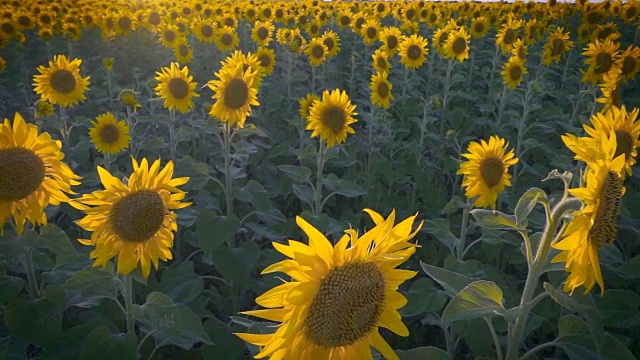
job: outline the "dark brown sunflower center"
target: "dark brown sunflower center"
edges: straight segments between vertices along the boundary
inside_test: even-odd
[[[263,11],[263,14],[265,18],[270,18],[271,16],[271,10],[269,8],[265,8]]]
[[[261,54],[258,58],[259,62],[260,60],[260,65],[264,68],[268,68],[271,64],[271,59],[269,55],[265,54]]]
[[[503,162],[499,159],[495,157],[489,157],[481,161],[480,168],[480,172],[482,179],[486,184],[489,188],[493,188],[501,182],[504,171],[504,167]]]
[[[24,27],[27,27],[31,25],[31,20],[28,16],[24,15],[20,15],[17,20],[20,25]]]
[[[366,33],[367,38],[372,39],[374,39],[377,35],[377,29],[374,27],[371,26],[367,28]]]
[[[275,13],[275,17],[279,19],[283,17],[284,17],[284,13],[283,9],[277,9]]]
[[[46,174],[46,169],[43,161],[33,151],[23,148],[0,149],[0,201],[16,201],[24,199],[37,189],[42,183]]]
[[[2,31],[7,34],[13,34],[13,33],[15,29],[13,25],[10,23],[6,22],[1,25],[1,27]]]
[[[132,22],[130,18],[126,17],[123,17],[118,20],[118,25],[121,30],[126,31],[130,30],[132,25]]]
[[[205,37],[206,38],[212,37],[214,33],[213,27],[212,26],[208,24],[205,24],[201,27],[200,32],[201,30],[201,35]]]
[[[475,24],[474,27],[476,33],[482,33],[484,29],[485,28],[483,23],[479,22]]]
[[[118,128],[114,125],[112,124],[108,124],[103,126],[100,132],[100,138],[102,142],[109,144],[113,144],[117,142],[120,137],[120,132]]]
[[[346,26],[350,24],[351,20],[349,16],[341,16],[340,19],[340,23],[344,26]]]
[[[595,24],[599,22],[602,18],[602,15],[598,12],[592,12],[587,15],[587,22],[590,24]]]
[[[598,34],[598,39],[601,41],[605,40],[607,37],[613,33],[614,29],[613,29],[609,27],[604,27]]]
[[[318,45],[314,45],[311,50],[312,57],[320,59],[324,57],[324,50],[323,46]]]
[[[619,212],[619,207],[623,192],[623,181],[620,175],[613,171],[609,171],[606,179],[600,191],[600,204],[593,224],[590,231],[589,238],[593,245],[599,248],[616,240],[617,233],[617,220]]]
[[[509,28],[505,31],[503,39],[504,44],[509,45],[513,44],[515,42],[516,34],[515,30]]]
[[[244,80],[240,79],[232,79],[227,85],[224,91],[224,102],[225,106],[231,109],[235,110],[239,109],[244,106],[248,102],[249,98],[249,88],[247,84]]]
[[[634,57],[630,56],[627,56],[623,59],[622,64],[622,74],[628,76],[632,74],[636,67],[638,62]]]
[[[133,243],[140,243],[149,240],[162,227],[165,213],[165,206],[163,200],[157,192],[149,190],[140,190],[124,197],[114,204],[109,214],[109,220],[113,230],[119,237],[125,241]]]
[[[563,39],[555,38],[552,42],[551,52],[551,56],[557,56],[561,54],[564,50],[565,46],[565,43]]]
[[[413,60],[417,60],[421,56],[422,52],[421,48],[417,45],[410,45],[407,50],[407,55],[409,59]]]
[[[323,125],[330,129],[334,134],[339,134],[344,129],[345,121],[345,113],[343,109],[336,106],[334,106],[327,109],[322,116],[322,121]]]
[[[596,64],[594,72],[597,74],[603,74],[609,71],[610,70],[613,63],[611,54],[607,52],[604,52],[597,54],[595,58]]]
[[[51,22],[51,18],[48,14],[44,14],[40,16],[40,22],[46,25],[50,24]]]
[[[224,25],[231,27],[233,27],[235,24],[235,22],[233,18],[225,18],[224,23]]]
[[[335,44],[333,39],[331,37],[327,37],[323,40],[323,44],[327,47],[328,51],[330,51],[334,48]]]
[[[351,345],[366,336],[376,327],[384,310],[386,282],[383,274],[375,264],[363,262],[348,264],[334,269],[322,280],[319,290],[312,302],[304,324],[308,338],[316,345],[326,348],[332,348]]]
[[[362,26],[365,22],[366,20],[364,18],[360,17],[357,19],[356,20],[355,25],[358,30],[360,30]]]
[[[160,14],[156,12],[152,12],[149,16],[149,24],[156,26],[160,24],[161,20]]]
[[[189,87],[187,83],[184,79],[176,78],[172,78],[169,82],[168,88],[172,96],[179,100],[184,99],[189,93]]]
[[[382,56],[377,58],[376,62],[379,68],[386,69],[387,67],[387,60],[383,57]]]
[[[310,27],[310,33],[313,34],[317,34],[319,30],[318,26],[316,24],[312,24]]]
[[[64,69],[59,69],[61,70],[57,70],[52,74],[50,82],[52,88],[58,92],[65,94],[68,94],[74,91],[76,87],[76,80],[72,72]]]
[[[233,40],[233,36],[227,33],[224,33],[221,37],[221,43],[226,46],[230,46],[232,44]]]
[[[187,56],[189,52],[189,50],[188,46],[184,44],[180,44],[178,48],[180,56]]]
[[[247,16],[251,19],[255,18],[256,14],[254,9],[249,9],[247,12]]]
[[[626,158],[629,158],[634,148],[634,143],[636,139],[633,139],[631,135],[628,131],[622,131],[618,130],[620,131],[615,131],[617,145],[615,154],[614,158],[622,154],[625,154]]]
[[[460,54],[464,53],[467,48],[467,44],[466,39],[462,38],[463,37],[459,37],[454,40],[454,41],[452,45],[453,52],[456,54]]]
[[[387,47],[390,51],[391,50],[395,49],[398,45],[398,38],[394,35],[389,35],[387,38]]]
[[[508,72],[510,80],[516,80],[516,81],[520,79],[522,75],[522,69],[519,65],[515,65],[510,67]]]
[[[257,35],[259,39],[264,40],[268,38],[269,33],[268,29],[264,27],[261,27],[257,29]]]
[[[389,94],[389,87],[386,82],[380,82],[377,89],[378,91],[378,95],[382,98],[387,98]]]
[[[170,42],[174,41],[176,37],[176,33],[172,30],[166,30],[164,33],[164,39],[169,42]]]

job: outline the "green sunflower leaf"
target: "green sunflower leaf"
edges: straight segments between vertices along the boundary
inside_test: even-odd
[[[516,230],[527,230],[516,223],[516,217],[512,215],[508,215],[498,211],[493,210],[479,209],[474,209],[469,212],[482,227],[493,229]]]
[[[472,283],[467,286],[452,299],[444,310],[442,316],[442,320],[446,322],[451,322],[459,320],[465,320],[487,316],[501,315],[504,311],[502,289],[494,283],[490,281],[481,280]]]

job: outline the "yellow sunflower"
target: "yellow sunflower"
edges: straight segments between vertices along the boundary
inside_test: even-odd
[[[41,117],[45,117],[53,115],[54,111],[54,105],[49,102],[41,99],[36,101],[34,105],[35,113],[35,117],[37,118]]]
[[[405,65],[406,68],[416,69],[423,65],[426,59],[426,55],[428,55],[428,47],[427,49],[428,42],[425,38],[418,34],[414,34],[404,38],[399,46],[400,62]]]
[[[260,64],[260,72],[262,77],[269,75],[273,72],[275,65],[275,53],[272,49],[264,48],[259,48],[256,52],[256,56]]]
[[[362,36],[363,40],[366,45],[372,45],[379,39],[380,31],[379,29],[380,27],[379,21],[376,19],[367,19],[360,29],[360,35]]]
[[[519,23],[511,20],[508,21],[508,22],[502,25],[502,27],[496,36],[496,45],[499,46],[504,54],[508,53],[511,49],[518,37]]]
[[[238,64],[242,64],[243,68],[243,71],[247,69],[251,69],[251,72],[256,72],[257,74],[254,79],[252,86],[256,89],[260,89],[261,82],[264,75],[262,66],[261,61],[255,54],[248,52],[246,54],[239,50],[235,50],[235,51],[224,59],[222,63],[221,69],[228,68],[235,69]]]
[[[320,99],[317,95],[310,93],[304,97],[299,100],[299,102],[300,108],[299,113],[303,119],[307,119],[310,115],[310,111],[312,106],[313,106],[315,101]]]
[[[125,121],[124,120],[118,121],[111,112],[107,112],[96,117],[94,121],[91,122],[93,126],[90,130],[89,133],[91,140],[94,143],[97,150],[102,153],[114,155],[126,149],[131,141],[130,130]]]
[[[380,31],[379,38],[383,44],[381,48],[383,52],[390,56],[398,52],[400,41],[402,40],[403,36],[399,28],[395,27],[386,27]]]
[[[616,66],[620,67],[622,74],[622,78],[624,82],[632,81],[640,70],[640,47],[634,45],[630,45],[621,53],[619,57],[616,61]]]
[[[38,66],[39,74],[34,75],[34,90],[41,98],[61,107],[70,107],[86,99],[85,93],[88,89],[90,77],[82,78],[80,72],[81,59],[75,59],[71,61],[64,55],[55,55],[53,61],[49,61],[49,67],[42,66]]]
[[[183,113],[189,113],[193,107],[193,97],[201,96],[195,92],[196,84],[193,80],[193,76],[189,76],[189,68],[186,66],[181,70],[178,63],[172,62],[169,68],[163,66],[160,72],[156,72],[155,80],[159,82],[155,89],[156,94],[164,99],[164,108],[168,108],[173,111],[177,110]]]
[[[253,28],[251,33],[251,37],[258,46],[259,47],[264,47],[269,45],[273,38],[273,33],[275,28],[273,24],[269,21],[264,22],[256,21]]]
[[[470,31],[470,35],[475,38],[482,38],[487,34],[490,29],[490,24],[487,18],[483,16],[475,17],[471,22]]]
[[[175,57],[178,62],[184,64],[190,63],[193,57],[193,51],[189,45],[188,40],[184,37],[180,37],[176,42],[173,48]]]
[[[119,94],[119,99],[122,104],[126,106],[130,106],[134,113],[138,110],[136,109],[142,106],[138,103],[138,94],[132,90],[130,89],[123,89]]]
[[[20,114],[16,112],[13,122],[5,118],[4,123],[0,124],[0,235],[4,234],[4,224],[12,215],[14,220],[17,234],[22,235],[26,221],[36,225],[43,225],[47,223],[47,218],[44,210],[49,204],[56,205],[70,201],[67,194],[75,194],[70,187],[74,185],[80,185],[78,181],[81,177],[73,173],[70,167],[63,163],[64,155],[61,150],[62,145],[60,141],[51,139],[49,133],[39,133],[36,125],[26,123]]]
[[[390,68],[390,63],[388,57],[391,55],[389,55],[381,49],[377,49],[372,55],[372,60],[373,60],[372,64],[374,69],[379,73],[384,72],[389,72]]]
[[[544,45],[543,58],[542,62],[545,66],[549,66],[554,62],[559,62],[563,54],[571,50],[574,44],[569,38],[569,32],[564,32],[562,27],[557,27],[556,30],[550,33],[547,43]]]
[[[522,39],[518,39],[514,45],[511,51],[512,55],[524,60],[526,60],[528,52],[528,47]]]
[[[236,49],[239,45],[239,38],[237,33],[234,28],[227,26],[218,29],[218,34],[216,38],[216,44],[221,51],[232,50]]]
[[[635,108],[629,113],[623,104],[620,108],[613,104],[606,113],[600,113],[594,114],[591,118],[591,122],[592,126],[587,125],[583,125],[584,129],[590,137],[581,137],[579,138],[572,134],[563,135],[562,139],[567,147],[576,154],[575,159],[586,162],[588,164],[598,162],[598,154],[605,154],[605,152],[599,150],[602,146],[610,133],[614,134],[616,146],[614,156],[617,157],[624,153],[624,167],[626,174],[631,175],[632,173],[631,167],[636,163],[636,158],[638,154],[637,147],[640,146],[640,121],[638,117],[639,108]]]
[[[625,191],[622,175],[625,161],[623,155],[615,156],[617,146],[614,134],[610,136],[603,141],[602,154],[597,161],[589,164],[586,175],[586,187],[568,190],[572,195],[583,201],[584,205],[583,209],[575,212],[573,217],[563,234],[564,238],[551,246],[562,251],[551,261],[554,263],[565,262],[565,269],[569,274],[564,284],[564,291],[573,293],[576,288],[583,286],[585,295],[590,292],[597,282],[604,295],[604,283],[599,262],[598,249],[616,240],[617,232],[617,220],[620,202]]]
[[[335,89],[332,91],[324,90],[321,101],[315,101],[310,110],[310,115],[307,119],[307,123],[306,130],[312,130],[311,137],[319,137],[321,141],[327,141],[327,148],[330,148],[337,143],[342,143],[346,141],[347,134],[354,134],[355,130],[348,125],[358,122],[353,116],[358,114],[354,111],[356,106],[352,104],[346,92],[339,89]]]
[[[443,48],[445,57],[450,59],[454,59],[462,63],[464,60],[469,58],[469,46],[470,36],[467,32],[464,26],[457,30],[453,30],[449,32],[446,43]]]
[[[322,42],[326,46],[327,50],[326,56],[331,57],[335,56],[340,50],[340,38],[335,32],[331,30],[326,30],[321,38]]]
[[[187,194],[177,187],[188,183],[189,177],[173,178],[174,164],[170,160],[162,170],[159,158],[150,167],[146,158],[139,163],[132,157],[133,170],[126,184],[98,165],[98,174],[105,189],[86,194],[70,203],[73,207],[85,212],[86,216],[75,223],[91,233],[91,239],[77,239],[84,245],[96,246],[89,256],[95,260],[93,266],[105,267],[110,259],[117,256],[117,274],[128,274],[140,265],[143,277],[148,278],[152,263],[157,270],[159,259],[166,261],[172,258],[171,249],[174,238],[173,232],[177,231],[176,215],[173,210],[188,207],[191,203],[181,202]]]
[[[515,89],[522,81],[525,74],[527,74],[527,70],[525,66],[525,60],[520,58],[516,56],[511,56],[508,61],[504,66],[501,73],[503,77],[505,85],[510,89]]]
[[[371,80],[370,86],[371,94],[371,102],[374,104],[386,109],[390,108],[390,103],[393,98],[392,91],[392,84],[388,81],[386,72],[382,73],[377,73],[372,75]]]
[[[511,186],[511,176],[508,172],[510,166],[515,165],[519,160],[515,158],[513,150],[507,152],[508,144],[504,139],[497,136],[491,136],[489,142],[481,140],[481,143],[475,142],[470,143],[468,149],[469,153],[461,155],[469,160],[461,164],[457,174],[465,175],[461,186],[465,187],[465,194],[467,198],[472,199],[479,196],[474,202],[474,206],[483,207],[489,206],[495,210],[498,194],[504,190],[506,186]]]
[[[614,66],[618,56],[619,43],[608,40],[602,42],[596,40],[589,44],[582,54],[586,57],[584,63],[589,66],[581,81],[584,82],[590,82],[594,84],[602,80],[603,75],[611,70]]]
[[[206,19],[202,19],[193,23],[194,25],[191,31],[198,40],[204,43],[213,43],[216,38],[216,31],[215,26],[212,21]]]
[[[335,246],[320,232],[299,216],[295,221],[309,238],[309,245],[291,239],[287,245],[274,242],[274,248],[289,258],[268,267],[262,273],[284,272],[291,280],[268,291],[256,299],[256,303],[268,309],[248,311],[244,314],[282,323],[274,333],[264,334],[236,333],[240,338],[261,348],[255,358],[293,359],[372,359],[371,345],[387,359],[399,359],[397,355],[377,331],[382,326],[401,336],[408,336],[409,332],[397,310],[407,303],[407,299],[396,290],[400,284],[416,275],[414,271],[395,269],[414,253],[417,245],[409,241],[420,231],[422,223],[412,232],[415,215],[394,226],[395,211],[386,219],[372,210],[366,209],[376,226],[359,237],[356,230],[350,228]]]
[[[606,113],[612,105],[619,107],[621,104],[621,94],[622,72],[620,68],[616,67],[603,76],[603,82],[598,85],[602,93],[602,97],[597,98],[596,102],[603,104],[603,108],[599,112]]]
[[[178,38],[179,38],[180,34],[178,27],[172,24],[164,25],[160,32],[159,39],[163,46],[168,47],[172,47],[175,43]]]
[[[229,122],[229,127],[237,123],[240,128],[244,127],[245,118],[252,113],[251,105],[258,106],[257,95],[258,90],[253,85],[257,72],[249,67],[243,71],[244,64],[237,64],[235,67],[227,66],[214,75],[220,80],[213,80],[208,83],[208,87],[215,93],[212,98],[216,100],[209,113],[213,117],[215,117],[224,122]]]
[[[305,48],[304,53],[308,56],[310,65],[316,67],[321,65],[326,59],[328,51],[328,47],[324,44],[322,39],[318,37],[315,38],[312,38]]]

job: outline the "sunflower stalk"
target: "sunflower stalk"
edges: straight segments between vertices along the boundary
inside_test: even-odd
[[[27,273],[27,277],[28,281],[29,291],[32,297],[36,299],[40,297],[40,293],[34,268],[33,259],[33,251],[30,247],[27,251],[25,255],[25,269]]]
[[[169,130],[170,150],[170,159],[175,161],[176,155],[177,145],[177,141],[175,131],[176,118],[175,114],[175,110],[170,110],[170,121],[168,125]]]
[[[320,216],[322,209],[323,202],[322,201],[322,188],[323,184],[322,177],[325,162],[326,150],[325,141],[319,141],[319,145],[317,159],[317,165],[316,184],[314,196],[314,216]]]
[[[473,206],[471,201],[467,199],[467,203],[463,207],[462,221],[461,226],[460,235],[456,249],[456,254],[458,261],[463,261],[465,250],[466,234],[467,234],[469,218],[469,213]]]
[[[517,137],[516,148],[515,153],[518,158],[522,158],[523,152],[522,148],[524,144],[524,139],[529,111],[533,90],[533,83],[529,82],[523,98],[522,99],[522,113],[517,129]],[[519,176],[518,167],[521,166],[524,170],[524,165],[518,164],[514,164],[514,171],[513,186],[515,187],[517,183]]]
[[[231,216],[233,213],[233,200],[232,196],[233,192],[232,185],[231,162],[231,131],[229,123],[225,122],[222,127],[223,131],[224,162],[225,182],[225,190],[226,208],[227,216]]]
[[[446,76],[444,86],[444,91],[442,103],[442,111],[441,118],[440,122],[441,122],[440,134],[445,137],[446,125],[446,118],[445,114],[446,110],[447,102],[449,98],[449,93],[451,86],[451,74],[456,60],[450,59],[447,65]]]
[[[509,93],[508,93],[506,84],[504,85],[503,86],[503,90],[500,98],[498,110],[496,118],[496,128],[498,132],[500,132],[502,127],[502,120],[505,104],[506,106],[506,99]]]
[[[131,311],[133,304],[133,294],[132,279],[131,275],[127,274],[123,276],[123,287],[122,292],[125,302],[125,311],[126,321],[127,333],[130,333],[134,332],[134,322]]]
[[[534,296],[538,283],[539,278],[547,264],[547,260],[552,244],[557,236],[561,236],[562,233],[557,233],[557,228],[563,215],[570,210],[579,208],[581,203],[579,199],[572,197],[563,197],[550,213],[546,206],[548,220],[540,244],[538,248],[531,267],[529,270],[522,295],[520,304],[521,310],[508,336],[508,346],[506,360],[516,360],[522,340],[522,335],[527,322],[529,313],[535,304],[532,300]]]

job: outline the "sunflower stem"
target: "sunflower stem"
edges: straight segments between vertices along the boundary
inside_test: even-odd
[[[319,144],[317,160],[317,169],[316,182],[314,204],[314,216],[320,216],[322,209],[322,177],[324,166],[325,161],[326,149],[324,141],[319,141]]]
[[[66,114],[65,109],[63,106],[59,106],[59,112],[60,122],[62,123],[62,127],[60,130],[62,138],[63,146],[66,145],[68,146],[69,134],[69,128],[67,122],[67,118]]]
[[[460,237],[458,243],[456,247],[456,252],[458,261],[463,261],[465,250],[465,243],[468,226],[469,216],[470,211],[472,207],[471,201],[467,199],[467,204],[463,208],[462,225],[461,223]]]
[[[134,332],[134,322],[131,311],[133,303],[133,292],[132,279],[131,275],[127,274],[123,276],[124,286],[123,291],[123,295],[125,302],[125,310],[127,333],[131,333]]]
[[[175,129],[175,125],[176,121],[175,112],[174,110],[170,110],[170,121],[168,125],[169,130],[170,146],[170,159],[175,161],[176,152],[177,148]]]
[[[225,188],[226,208],[227,216],[231,216],[233,213],[232,183],[231,164],[231,142],[230,127],[229,122],[224,122],[222,126],[223,127],[223,131],[224,161],[225,183]]]
[[[492,322],[491,318],[484,316],[483,318],[485,322],[486,322],[491,334],[492,338],[494,342],[494,346],[496,351],[497,360],[502,360],[503,358],[502,349],[498,338],[494,328],[492,324]]]
[[[34,268],[32,254],[33,252],[31,248],[27,250],[25,257],[25,266],[27,274],[29,289],[30,295],[31,293],[32,298],[40,298],[40,293]]]
[[[504,84],[502,94],[500,98],[498,110],[497,115],[496,124],[497,132],[501,132],[502,122],[502,120],[504,109],[506,102],[506,98],[508,94],[507,88],[506,84]]]
[[[441,124],[440,132],[442,136],[445,136],[446,126],[446,119],[445,114],[448,98],[449,92],[451,85],[451,75],[454,64],[454,60],[450,59],[448,62],[444,87],[444,93],[442,103],[442,111],[440,120]]]
[[[316,86],[316,67],[312,65],[311,68],[312,68],[311,85],[311,93],[314,94],[315,94]]]
[[[573,197],[563,198],[554,208],[544,230],[540,245],[539,245],[531,268],[528,273],[521,299],[520,305],[521,309],[513,327],[509,333],[506,360],[516,360],[517,358],[522,338],[522,334],[527,322],[529,313],[532,308],[532,302],[538,282],[539,278],[547,264],[547,259],[553,242],[556,235],[556,230],[562,216],[567,211],[580,206],[580,200]]]
[[[105,169],[109,172],[111,172],[111,166],[110,168],[111,160],[111,155],[108,153],[104,153],[104,161]]]

